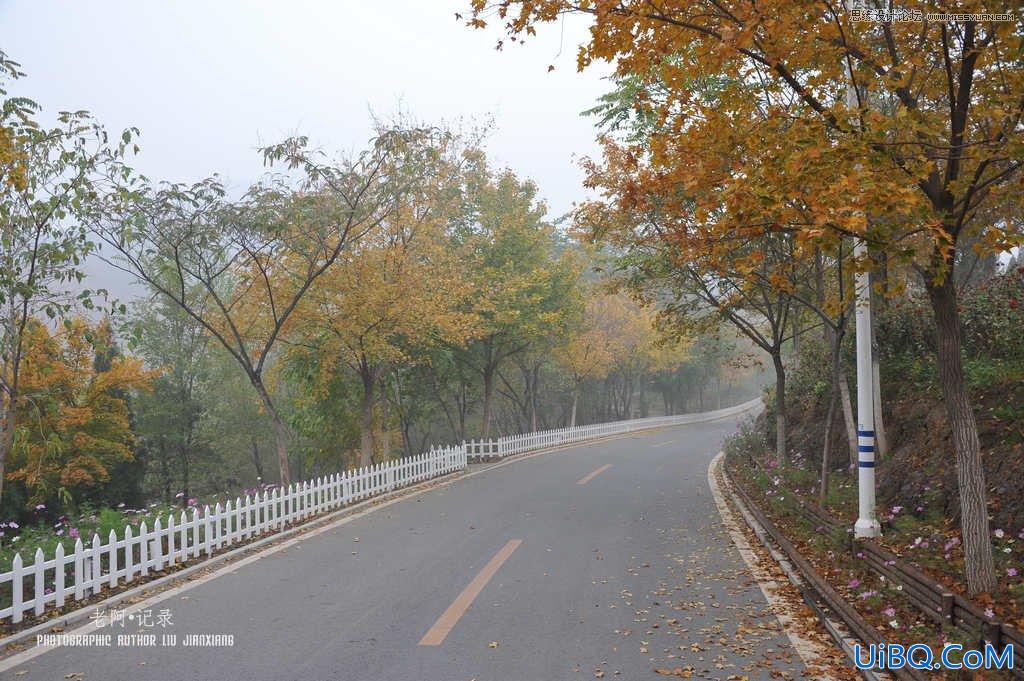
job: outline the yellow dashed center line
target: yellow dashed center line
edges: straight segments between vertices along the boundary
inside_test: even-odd
[[[584,485],[591,481],[591,480],[607,470],[613,466],[610,464],[605,464],[585,476],[577,481],[577,485]]]
[[[431,627],[419,642],[420,646],[437,646],[441,644],[452,629],[492,578],[497,571],[523,541],[519,539],[512,539],[488,562]]]

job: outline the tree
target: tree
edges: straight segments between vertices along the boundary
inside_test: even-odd
[[[964,245],[976,238],[985,250],[1006,250],[1021,241],[1019,222],[1008,217],[1020,213],[1020,171],[1024,161],[1024,71],[1018,66],[1024,32],[1016,19],[979,22],[973,16],[989,9],[979,0],[959,4],[957,21],[887,22],[860,21],[863,9],[847,14],[836,3],[769,0],[755,3],[713,0],[668,5],[636,1],[615,3],[557,0],[473,0],[471,22],[479,26],[494,10],[509,34],[518,39],[565,12],[583,12],[593,17],[589,43],[580,48],[580,69],[597,60],[615,60],[619,74],[646,74],[656,69],[670,91],[655,113],[675,135],[664,135],[655,143],[656,157],[681,169],[674,178],[683,185],[699,186],[712,176],[694,171],[701,161],[690,157],[698,139],[702,158],[736,157],[719,143],[718,133],[768,115],[766,122],[746,125],[749,152],[741,167],[713,174],[734,215],[764,214],[767,206],[785,211],[786,200],[796,194],[815,206],[815,223],[779,220],[803,239],[819,239],[827,231],[869,239],[876,247],[913,262],[928,293],[939,334],[937,354],[941,387],[953,436],[960,492],[968,590],[973,594],[994,589],[995,581],[977,427],[963,376],[960,320],[953,271]],[[686,87],[696,76],[724,75],[732,81],[713,108],[692,99]],[[943,11],[942,5],[915,1],[906,10]],[[856,92],[856,105],[848,107],[843,98],[848,85]],[[769,174],[781,165],[787,168],[785,185]]]
[[[119,256],[107,262],[132,274],[179,306],[224,348],[244,372],[274,423],[281,485],[290,485],[288,448],[291,431],[268,387],[265,376],[280,340],[301,301],[347,249],[379,226],[402,202],[409,191],[423,179],[417,175],[423,155],[433,156],[433,131],[422,129],[381,129],[369,149],[354,157],[330,163],[301,136],[262,150],[268,163],[284,163],[291,170],[302,170],[303,181],[295,188],[283,177],[271,177],[251,189],[240,202],[228,202],[218,181],[207,180],[192,186],[172,185],[151,188],[141,179],[123,186],[115,204],[92,226],[104,244]]]
[[[164,502],[170,502],[176,495],[184,505],[193,495],[193,463],[200,452],[207,449],[198,437],[198,426],[205,410],[202,392],[211,370],[210,337],[199,323],[165,296],[155,292],[152,297],[134,304],[132,323],[136,340],[136,349],[149,365],[159,370],[149,393],[140,397],[138,431],[145,452],[154,460]]]
[[[510,170],[492,176],[485,170],[469,194],[467,214],[454,230],[454,242],[474,295],[472,307],[476,317],[477,337],[465,348],[453,347],[454,357],[480,376],[483,384],[482,437],[489,438],[492,422],[493,400],[499,369],[506,360],[525,351],[551,327],[561,323],[565,310],[566,293],[576,278],[573,259],[568,253],[556,254],[554,229],[543,220],[547,208],[536,199],[537,186],[529,181],[520,181]]]
[[[360,410],[360,465],[371,465],[375,449],[385,458],[389,453],[375,437],[375,408],[388,397],[383,386],[389,373],[398,365],[409,365],[425,358],[424,347],[447,343],[463,343],[474,336],[474,314],[463,309],[468,289],[461,281],[461,264],[446,250],[445,231],[455,209],[456,186],[461,172],[459,150],[453,148],[430,160],[436,167],[422,170],[424,182],[407,201],[381,222],[380,227],[345,254],[298,310],[302,324],[292,340],[301,352],[311,352],[320,358],[321,379],[328,380],[338,364],[348,367],[358,378],[362,391]]]
[[[118,356],[108,360],[103,357],[108,351],[109,329],[104,322],[92,327],[80,318],[69,320],[52,335],[41,321],[33,319],[25,327],[24,347],[25,351],[21,380],[22,398],[19,402],[19,426],[14,442],[9,479],[21,483],[27,490],[27,505],[46,504],[52,507],[70,506],[86,497],[96,498],[111,481],[111,473],[119,465],[132,459],[133,436],[129,422],[128,392],[147,388],[154,373],[143,370],[139,360]]]
[[[634,205],[631,197],[621,197],[610,205],[590,204],[579,218],[592,229],[597,238],[607,238],[627,249],[620,263],[628,286],[647,303],[659,307],[664,324],[676,328],[679,335],[714,332],[721,322],[729,324],[771,358],[775,379],[776,454],[780,461],[788,461],[785,406],[786,392],[786,374],[783,352],[790,337],[789,317],[794,304],[791,295],[780,283],[790,279],[786,273],[793,268],[792,240],[783,235],[753,240],[729,239],[729,246],[721,251],[729,257],[717,257],[701,247],[706,237],[693,232],[702,229],[691,221],[692,214],[685,210],[655,211]],[[613,181],[609,186],[612,192],[618,191]]]
[[[569,423],[570,428],[576,425],[577,411],[581,384],[588,379],[603,379],[611,370],[621,338],[616,327],[612,323],[613,307],[623,303],[620,299],[608,295],[600,296],[594,295],[587,298],[583,315],[564,344],[555,349],[555,359],[570,377],[572,388],[572,401]]]
[[[103,128],[85,112],[60,112],[55,127],[43,128],[33,118],[39,109],[34,101],[8,96],[0,80],[0,288],[0,492],[2,496],[5,466],[18,428],[22,387],[21,375],[27,328],[37,315],[54,321],[65,317],[77,306],[93,308],[93,300],[106,292],[78,288],[84,277],[81,265],[93,248],[83,224],[106,188],[105,176],[120,169],[120,160],[133,144],[134,130],[125,131],[117,144],[111,145]],[[0,71],[4,77],[17,78],[24,74],[0,51]]]

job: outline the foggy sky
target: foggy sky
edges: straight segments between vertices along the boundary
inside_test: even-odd
[[[108,1],[3,0],[0,4],[0,47],[29,74],[10,90],[33,98],[47,111],[87,109],[113,132],[128,126],[140,127],[142,152],[131,163],[154,180],[193,181],[218,172],[230,188],[240,192],[264,171],[256,147],[295,134],[308,134],[315,145],[339,151],[359,150],[371,134],[371,112],[387,117],[402,108],[424,122],[492,116],[496,127],[486,146],[493,161],[537,182],[553,217],[562,214],[583,197],[582,176],[574,157],[598,154],[592,119],[579,116],[610,86],[599,77],[607,68],[575,72],[576,47],[587,30],[583,18],[548,26],[527,46],[509,45],[499,53],[493,48],[501,35],[497,26],[475,31],[464,27],[453,15],[467,7],[469,0],[367,0],[260,2],[238,0]],[[93,282],[126,292],[124,277],[110,278],[105,266],[92,264]]]

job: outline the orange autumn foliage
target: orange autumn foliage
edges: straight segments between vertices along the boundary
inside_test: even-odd
[[[146,389],[156,372],[144,369],[139,359],[117,356],[108,360],[112,346],[111,332],[106,321],[93,325],[78,317],[53,332],[38,320],[32,320],[26,329],[26,354],[22,371],[23,398],[18,403],[19,423],[7,477],[8,481],[24,484],[28,504],[55,503],[62,505],[81,497],[86,490],[94,490],[110,480],[110,472],[115,465],[133,458],[134,437],[130,429],[128,395],[130,390]]]

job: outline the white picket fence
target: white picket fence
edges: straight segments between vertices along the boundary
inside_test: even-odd
[[[156,519],[150,529],[144,521],[136,529],[126,526],[120,539],[112,529],[105,541],[96,533],[87,545],[78,537],[72,552],[66,553],[63,545],[58,544],[53,557],[48,560],[41,549],[36,550],[33,563],[25,566],[20,553],[14,556],[11,570],[0,574],[0,586],[10,603],[0,610],[0,620],[21,621],[28,610],[40,616],[48,606],[60,607],[71,600],[80,601],[103,590],[146,578],[151,571],[158,571],[211,554],[259,535],[271,534],[310,518],[358,501],[424,480],[464,469],[467,463],[464,447],[435,448],[426,453],[290,485],[286,490],[277,489],[197,509]]]
[[[508,436],[490,440],[473,440],[463,443],[470,462],[498,459],[519,453],[641,430],[712,420],[746,412],[760,404],[759,398],[739,405],[714,411],[674,416],[653,417],[579,426]]]
[[[290,485],[286,490],[276,489],[214,505],[157,518],[150,529],[144,521],[135,529],[127,525],[120,538],[113,529],[105,540],[95,533],[87,544],[79,537],[69,554],[60,543],[50,559],[38,548],[31,564],[26,565],[20,554],[16,554],[8,571],[0,573],[1,621],[21,622],[28,611],[40,616],[50,606],[59,608],[72,601],[78,601],[203,556],[207,556],[257,536],[270,534],[317,516],[364,499],[465,468],[470,460],[478,461],[639,430],[711,420],[748,411],[760,402],[756,400],[731,408],[698,414],[640,419],[574,427],[503,437],[496,440],[466,442],[456,446],[432,449],[426,453]]]

